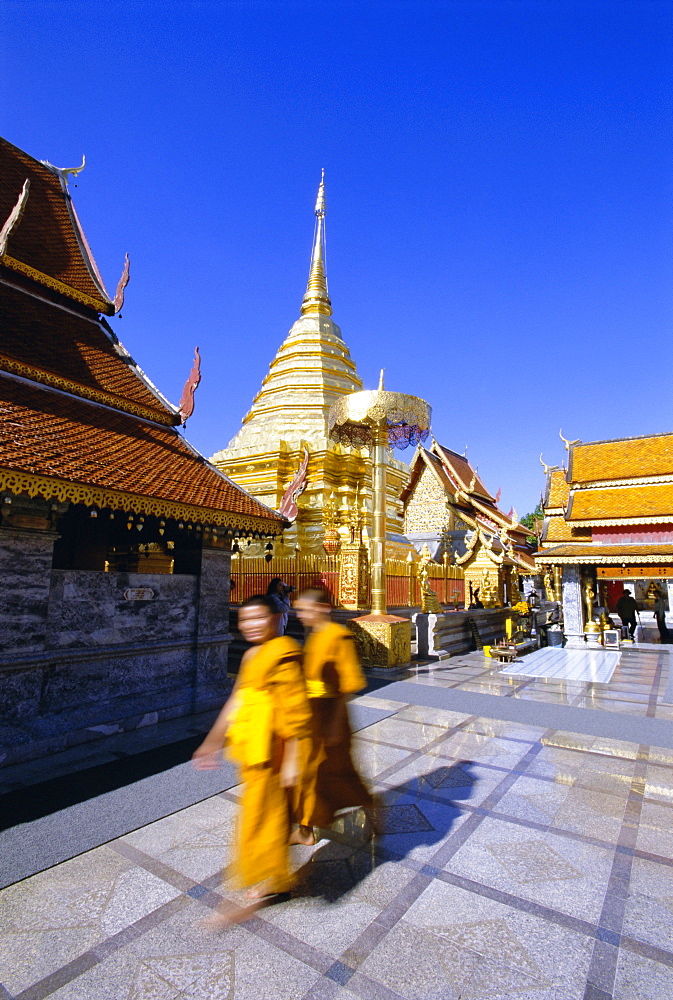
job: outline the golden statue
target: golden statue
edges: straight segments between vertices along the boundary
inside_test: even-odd
[[[421,594],[421,608],[422,612],[431,613],[440,613],[442,609],[436,594],[431,588],[429,582],[429,564],[433,561],[426,542],[422,548],[418,571],[418,576]]]
[[[589,576],[585,578],[584,589],[584,595],[586,615],[586,621],[589,622],[593,620],[595,593],[593,586],[593,579]]]
[[[482,578],[480,588],[480,598],[485,608],[491,608],[496,606],[497,594],[490,577],[490,573],[488,570]]]

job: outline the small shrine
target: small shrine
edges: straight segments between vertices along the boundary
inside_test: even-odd
[[[430,448],[419,446],[411,462],[409,483],[402,493],[404,534],[421,551],[426,550],[437,562],[446,557],[464,572],[466,605],[479,602],[488,608],[517,603],[520,597],[520,578],[537,572],[528,541],[530,529],[519,523],[515,510],[506,515],[498,506],[499,497],[492,496],[466,457],[433,441]]]

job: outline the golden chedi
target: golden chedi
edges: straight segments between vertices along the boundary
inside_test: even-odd
[[[322,554],[325,534],[324,511],[329,504],[335,510],[335,521],[344,542],[348,541],[350,523],[362,502],[371,511],[371,462],[367,449],[336,444],[329,437],[328,416],[331,405],[338,399],[363,388],[356,367],[333,319],[325,268],[325,191],[323,174],[315,207],[316,220],[308,282],[301,306],[301,314],[278,351],[240,429],[227,447],[214,455],[211,461],[235,482],[272,509],[278,509],[288,488],[296,481],[307,452],[309,456],[304,478],[295,491],[298,512],[292,528],[285,533],[284,545],[275,544],[275,554],[292,554],[298,545],[303,553]],[[388,476],[387,531],[395,534],[402,531],[400,494],[408,478],[408,466],[389,457]],[[250,555],[260,555],[255,544],[247,550]]]

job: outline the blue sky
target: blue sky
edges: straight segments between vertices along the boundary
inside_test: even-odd
[[[228,444],[298,311],[306,280],[313,224],[312,209],[321,167],[325,167],[328,199],[327,265],[334,315],[368,388],[385,365],[387,387],[420,395],[433,405],[433,431],[442,444],[468,453],[488,486],[522,514],[535,506],[544,481],[537,456],[552,464],[564,456],[557,432],[586,441],[671,430],[671,348],[673,8],[670,3],[587,0],[324,2],[317,0],[258,2],[48,2],[4,0],[0,13],[0,57],[3,67],[1,134],[34,156],[66,167],[88,158],[72,195],[105,281],[113,292],[127,250],[132,258],[132,277],[122,318],[111,321],[124,344],[163,392],[177,402],[197,343],[203,355],[203,378],[186,435],[207,455]]]

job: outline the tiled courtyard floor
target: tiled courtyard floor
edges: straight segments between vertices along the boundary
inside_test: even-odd
[[[301,882],[291,898],[261,911],[249,922],[215,934],[204,931],[199,922],[225,897],[242,901],[219,877],[236,815],[236,786],[17,883],[0,892],[0,998],[72,1000],[398,1000],[671,1000],[673,996],[673,750],[387,700],[385,687],[356,701],[363,706],[392,713],[358,732],[355,742],[360,766],[386,801],[386,834],[368,841],[361,814],[350,814],[314,848],[293,848]],[[610,684],[565,690],[530,679],[505,677],[474,653],[449,670],[422,668],[412,680],[446,688],[457,683],[493,693],[670,720],[670,707],[661,703],[668,672],[668,653],[644,648],[625,655]]]

